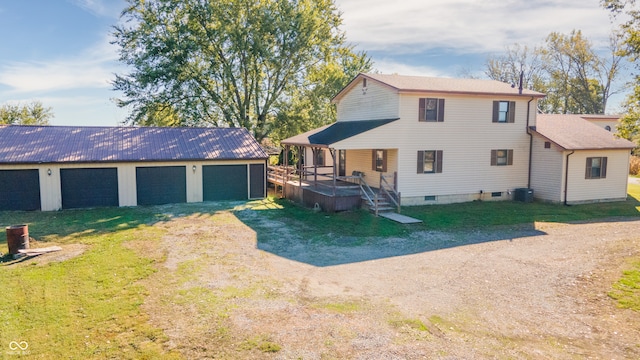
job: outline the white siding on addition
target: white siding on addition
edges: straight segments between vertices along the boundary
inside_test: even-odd
[[[564,187],[564,165],[565,157],[563,153],[563,149],[553,143],[549,142],[549,148],[545,148],[545,143],[547,140],[538,136],[534,136],[532,148],[532,164],[531,187],[534,191],[534,197],[540,199],[555,202],[563,201]]]
[[[337,117],[338,121],[347,121],[370,120],[398,118],[398,94],[396,90],[368,79],[366,91],[363,91],[361,79],[340,101],[337,105]]]
[[[567,199],[567,203],[572,203],[625,200],[627,196],[628,171],[630,151],[626,149],[620,149],[618,150],[593,150],[577,151],[569,157],[569,178]],[[589,157],[607,157],[606,179],[585,179],[586,159]]]

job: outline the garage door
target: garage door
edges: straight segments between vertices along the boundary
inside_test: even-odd
[[[60,169],[62,205],[62,209],[119,206],[118,193],[118,183],[117,168],[75,168],[73,169]]]
[[[41,206],[40,193],[39,174],[37,169],[31,170],[0,170],[0,210],[40,210]]]
[[[265,182],[265,169],[264,164],[250,164],[250,198],[264,198]]]
[[[173,166],[169,167],[136,167],[136,178],[137,200],[138,205],[153,205],[173,203],[182,203],[186,202],[186,166]]]
[[[203,201],[233,200],[246,200],[248,197],[247,165],[208,165],[203,167]]]

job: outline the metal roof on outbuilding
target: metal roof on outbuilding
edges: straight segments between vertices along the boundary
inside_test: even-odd
[[[635,144],[627,140],[615,137],[612,133],[586,120],[585,117],[590,117],[589,115],[565,114],[538,114],[536,117],[536,126],[531,127],[532,130],[566,150],[589,150],[612,149],[631,149],[635,147]]]
[[[202,128],[180,127],[85,127],[63,126],[30,126],[9,125],[0,127],[0,163],[64,163],[111,162],[161,161],[202,160],[238,160],[265,159],[269,156],[245,128]]]

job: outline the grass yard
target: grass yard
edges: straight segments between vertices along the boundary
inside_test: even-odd
[[[43,212],[0,212],[0,225],[28,224],[30,236],[41,246],[81,244],[83,253],[65,261],[41,262],[38,257],[20,262],[4,257],[0,266],[0,283],[3,290],[0,299],[0,351],[3,355],[27,355],[31,358],[65,358],[82,359],[95,358],[160,359],[184,358],[177,350],[169,350],[167,334],[150,323],[148,314],[141,307],[150,290],[141,283],[152,276],[166,260],[166,254],[141,251],[138,245],[143,243],[150,248],[172,229],[154,225],[165,223],[173,217],[192,216],[212,216],[226,204],[175,205],[180,214],[167,214],[167,207],[112,208],[77,211]],[[260,216],[244,221],[249,227],[264,229],[256,235],[265,242],[278,235],[280,229],[277,225],[268,230],[252,225],[252,221],[268,221],[285,224],[291,231],[309,234],[307,242],[331,242],[331,234],[354,237],[354,242],[346,246],[356,246],[370,237],[405,237],[414,232],[428,230],[457,231],[540,222],[586,221],[612,217],[640,217],[640,185],[629,185],[630,197],[626,202],[571,206],[536,203],[529,204],[512,202],[478,202],[440,206],[406,207],[402,213],[424,220],[423,224],[401,225],[382,218],[377,218],[364,211],[329,214],[316,213],[279,199],[268,199],[239,206],[235,211],[257,211]],[[610,294],[624,306],[640,312],[640,259],[636,259],[620,281],[614,285]],[[278,352],[279,346],[261,338],[249,339],[242,340],[238,351],[249,351]],[[29,343],[26,349],[9,349],[8,344],[12,341]],[[343,304],[335,305],[332,311],[348,313],[351,308]],[[241,298],[241,292],[235,292],[219,298]],[[408,325],[420,328],[419,320],[406,320]],[[3,235],[0,239],[0,251],[7,251]]]

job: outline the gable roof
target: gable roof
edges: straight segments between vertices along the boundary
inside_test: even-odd
[[[108,162],[203,160],[267,159],[268,155],[245,128],[135,127],[83,127],[61,126],[27,126],[9,125],[0,127],[0,163]]]
[[[488,95],[505,96],[522,96],[543,98],[545,94],[524,88],[520,95],[518,87],[514,87],[510,84],[494,80],[450,78],[446,78],[415,76],[409,76],[393,74],[368,74],[360,73],[331,100],[338,101],[358,83],[360,79],[369,79],[378,82],[399,92],[435,93]]]
[[[341,121],[312,130],[289,138],[281,141],[282,144],[289,145],[301,145],[306,146],[311,145],[315,145],[319,147],[327,147],[332,144],[354,136],[395,121],[400,118],[373,120],[349,121]]]
[[[584,115],[564,114],[538,114],[536,118],[536,126],[531,127],[532,130],[566,150],[588,150],[611,149],[632,149],[637,145],[627,140],[615,137],[614,134],[584,119]]]

